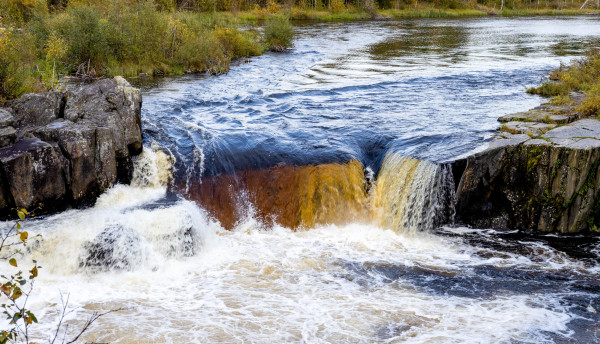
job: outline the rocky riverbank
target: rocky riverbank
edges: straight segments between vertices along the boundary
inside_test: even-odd
[[[73,87],[69,91],[61,92],[55,91],[36,94],[27,94],[20,98],[6,103],[0,111],[0,214],[9,216],[12,208],[35,208],[42,202],[42,211],[60,210],[70,206],[80,206],[91,202],[101,193],[118,181],[128,183],[133,175],[131,157],[140,153],[142,149],[141,116],[142,97],[140,91],[134,88],[123,78],[115,77]]]
[[[571,94],[571,105],[556,105],[546,104],[526,112],[501,117],[499,121],[503,123],[499,132],[486,150],[454,164],[455,176],[460,176],[456,194],[456,207],[458,219],[468,225],[485,228],[508,228],[549,232],[572,233],[585,231],[598,232],[600,227],[600,120],[593,118],[584,118],[576,109],[582,98],[581,94]]]

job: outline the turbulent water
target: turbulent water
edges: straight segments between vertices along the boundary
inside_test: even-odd
[[[31,240],[20,262],[35,259],[43,266],[30,305],[40,320],[34,335],[41,341],[54,331],[61,292],[69,295],[72,312],[67,316],[68,334],[73,336],[93,312],[124,308],[99,319],[80,341],[101,343],[274,343],[285,342],[338,343],[410,342],[421,343],[591,343],[600,341],[600,240],[583,236],[563,237],[452,226],[454,181],[446,162],[485,147],[500,115],[530,108],[542,100],[524,93],[525,86],[536,84],[548,71],[600,42],[600,20],[583,18],[420,20],[299,25],[294,50],[286,54],[269,54],[236,64],[227,75],[164,79],[145,84],[143,118],[145,150],[136,160],[132,185],[118,185],[101,196],[93,208],[73,210],[27,222]]]

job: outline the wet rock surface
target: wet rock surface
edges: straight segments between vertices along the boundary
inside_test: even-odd
[[[574,111],[574,107],[544,105],[527,113],[515,114],[529,121],[514,122],[515,115],[504,116],[499,120],[505,122],[487,150],[467,158],[464,172],[457,187],[456,207],[458,219],[468,225],[484,228],[508,228],[549,232],[572,233],[584,231],[598,232],[600,225],[600,120],[592,118],[582,118]],[[567,121],[551,123],[552,127],[545,126],[549,122],[535,122],[530,119],[539,119],[540,110],[566,117]],[[506,130],[508,123],[518,123],[526,125],[515,126]],[[540,117],[547,120],[549,116]]]
[[[65,92],[49,92],[38,94],[27,94],[20,98],[7,103],[0,110],[0,215],[10,215],[12,208],[36,208],[41,202],[43,211],[59,210],[69,206],[78,206],[88,204],[105,189],[110,187],[118,181],[129,183],[132,172],[131,157],[140,153],[142,149],[141,118],[141,91],[132,87],[124,78],[116,77],[112,79],[103,79],[90,84],[78,85]]]
[[[136,231],[130,228],[117,225],[106,227],[94,240],[84,244],[84,252],[80,259],[80,268],[96,271],[119,270],[127,270],[138,266],[145,257],[142,241]]]

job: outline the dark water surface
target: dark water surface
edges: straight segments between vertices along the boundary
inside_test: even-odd
[[[497,117],[536,106],[544,100],[524,93],[526,87],[537,84],[550,70],[582,53],[586,48],[597,45],[600,38],[600,20],[594,17],[575,18],[534,18],[434,20],[308,24],[298,26],[294,50],[284,54],[269,53],[233,67],[228,74],[216,77],[192,76],[167,80],[144,92],[143,118],[147,141],[156,140],[176,154],[180,171],[193,169],[195,174],[211,175],[243,169],[268,167],[283,162],[299,165],[332,162],[343,162],[355,158],[376,171],[384,154],[389,151],[438,162],[453,159],[481,146],[498,126]]]

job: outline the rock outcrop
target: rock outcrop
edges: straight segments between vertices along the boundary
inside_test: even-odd
[[[456,192],[456,209],[459,220],[469,225],[482,228],[508,228],[549,232],[572,233],[584,231],[597,231],[600,227],[600,119],[581,119],[572,107],[544,105],[531,111],[499,118],[505,123],[488,149],[466,159],[466,165]]]
[[[115,77],[77,86],[65,92],[49,92],[37,94],[29,94],[5,104],[5,108],[0,108],[0,213],[7,216],[12,208],[36,208],[40,202],[45,210],[49,211],[88,203],[104,190],[118,181],[129,183],[132,173],[131,157],[140,153],[142,149],[141,118],[141,92],[133,87],[123,78]]]

